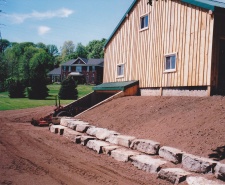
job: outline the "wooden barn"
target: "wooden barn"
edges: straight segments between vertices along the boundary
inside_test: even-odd
[[[134,0],[134,1],[117,26],[108,40],[105,46],[104,67],[104,73],[103,82],[106,83],[112,82],[139,81],[139,87],[141,95],[176,96],[207,96],[217,94],[225,94],[225,2],[221,0],[153,0],[152,6],[147,5],[148,0]]]

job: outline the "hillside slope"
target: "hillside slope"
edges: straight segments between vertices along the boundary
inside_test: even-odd
[[[106,128],[117,131],[123,134],[131,135],[140,138],[151,139],[160,142],[161,144],[178,148],[192,154],[208,157],[224,162],[225,154],[225,97],[219,96],[199,98],[200,97],[145,97],[125,97],[113,100],[83,114],[77,117],[92,124],[97,126]]]

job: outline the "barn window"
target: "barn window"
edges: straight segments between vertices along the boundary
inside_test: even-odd
[[[165,55],[165,72],[172,72],[176,70],[176,54],[174,53],[175,54],[171,54]]]
[[[124,75],[124,64],[121,64],[117,65],[117,77],[123,77]]]
[[[141,25],[140,23],[140,28],[141,30],[149,28],[148,27],[148,15],[145,15],[141,17],[140,19]]]

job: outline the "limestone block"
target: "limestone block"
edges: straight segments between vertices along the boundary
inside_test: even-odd
[[[98,153],[100,153],[98,154],[102,153],[102,148],[103,146],[107,146],[111,145],[107,142],[96,140],[89,140],[86,145],[88,148],[92,149]]]
[[[98,131],[99,128],[95,127],[96,126],[92,126],[88,128],[86,132],[88,135],[95,136],[97,131]]]
[[[118,149],[111,151],[111,156],[118,161],[126,162],[130,160],[128,159],[132,156],[138,155],[141,153],[134,151],[123,148],[118,148]]]
[[[202,173],[206,173],[212,171],[214,167],[216,164],[216,162],[211,160],[210,159],[197,156],[195,156],[191,154],[184,153],[182,157],[182,166],[186,169],[193,172]]]
[[[59,125],[51,125],[50,130],[50,132],[57,134],[58,134],[62,135],[64,130],[66,127]]]
[[[64,131],[63,136],[72,141],[74,141],[77,136],[81,136],[82,134],[73,130],[69,129],[70,128],[65,128]]]
[[[201,177],[191,176],[192,177],[187,177],[186,181],[188,185],[224,185],[224,183],[220,182],[218,182],[206,179],[206,178]]]
[[[118,145],[118,135],[110,135],[110,136],[106,138],[106,141],[112,144],[114,144]]]
[[[78,120],[72,120],[68,121],[68,127],[74,130],[76,130],[76,127],[79,125],[88,125],[89,123]]]
[[[150,173],[156,173],[161,169],[163,165],[167,163],[167,162],[160,159],[155,159],[152,157],[148,155],[138,155],[130,157],[130,159],[133,165],[139,169]]]
[[[177,184],[186,180],[186,177],[192,173],[187,172],[182,169],[178,168],[167,168],[165,169],[161,169],[158,173],[158,177],[162,179],[164,179],[174,184]]]
[[[106,154],[111,155],[111,152],[116,149],[120,148],[120,146],[114,145],[110,145],[108,146],[103,146],[102,149],[103,154]]]
[[[76,120],[77,120],[77,119],[70,117],[62,117],[60,121],[60,125],[65,126],[67,127],[69,122],[69,121]]]
[[[99,128],[101,129],[97,129],[97,131],[95,135],[98,139],[103,140],[104,140],[112,135],[116,135],[120,134],[114,131],[111,131],[107,129],[103,129]]]
[[[181,163],[182,159],[182,156],[184,152],[182,152],[182,151],[175,148],[164,146],[160,148],[159,151],[159,156],[163,158],[176,164]]]
[[[118,145],[124,146],[128,148],[129,148],[133,140],[137,139],[136,138],[132,136],[124,135],[118,135],[117,137]]]
[[[160,145],[160,143],[150,140],[142,139],[135,139],[131,144],[130,148],[143,152],[147,154],[151,154],[153,155],[158,154],[159,149]]]
[[[97,138],[90,136],[81,136],[80,141],[82,145],[86,146],[87,142],[90,140],[94,140]]]
[[[67,127],[73,130],[75,130],[76,126],[76,124],[72,122],[69,122],[67,125]]]
[[[215,174],[216,178],[220,179],[225,180],[225,164],[222,164],[218,162],[215,168]]]
[[[87,129],[91,127],[90,125],[80,124],[79,123],[76,127],[76,131],[78,132],[82,132],[83,133],[87,131]]]

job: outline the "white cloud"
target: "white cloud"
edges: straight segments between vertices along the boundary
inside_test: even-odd
[[[40,20],[47,19],[56,18],[54,17],[66,18],[70,16],[74,11],[69,9],[63,8],[58,10],[53,11],[49,11],[43,12],[33,11],[32,13],[28,14],[15,14],[5,15],[8,17],[12,20],[13,23],[17,23],[18,24],[22,23],[28,19],[36,19]]]
[[[46,26],[39,26],[38,29],[38,33],[39,35],[43,35],[47,33],[51,30],[51,28]]]

